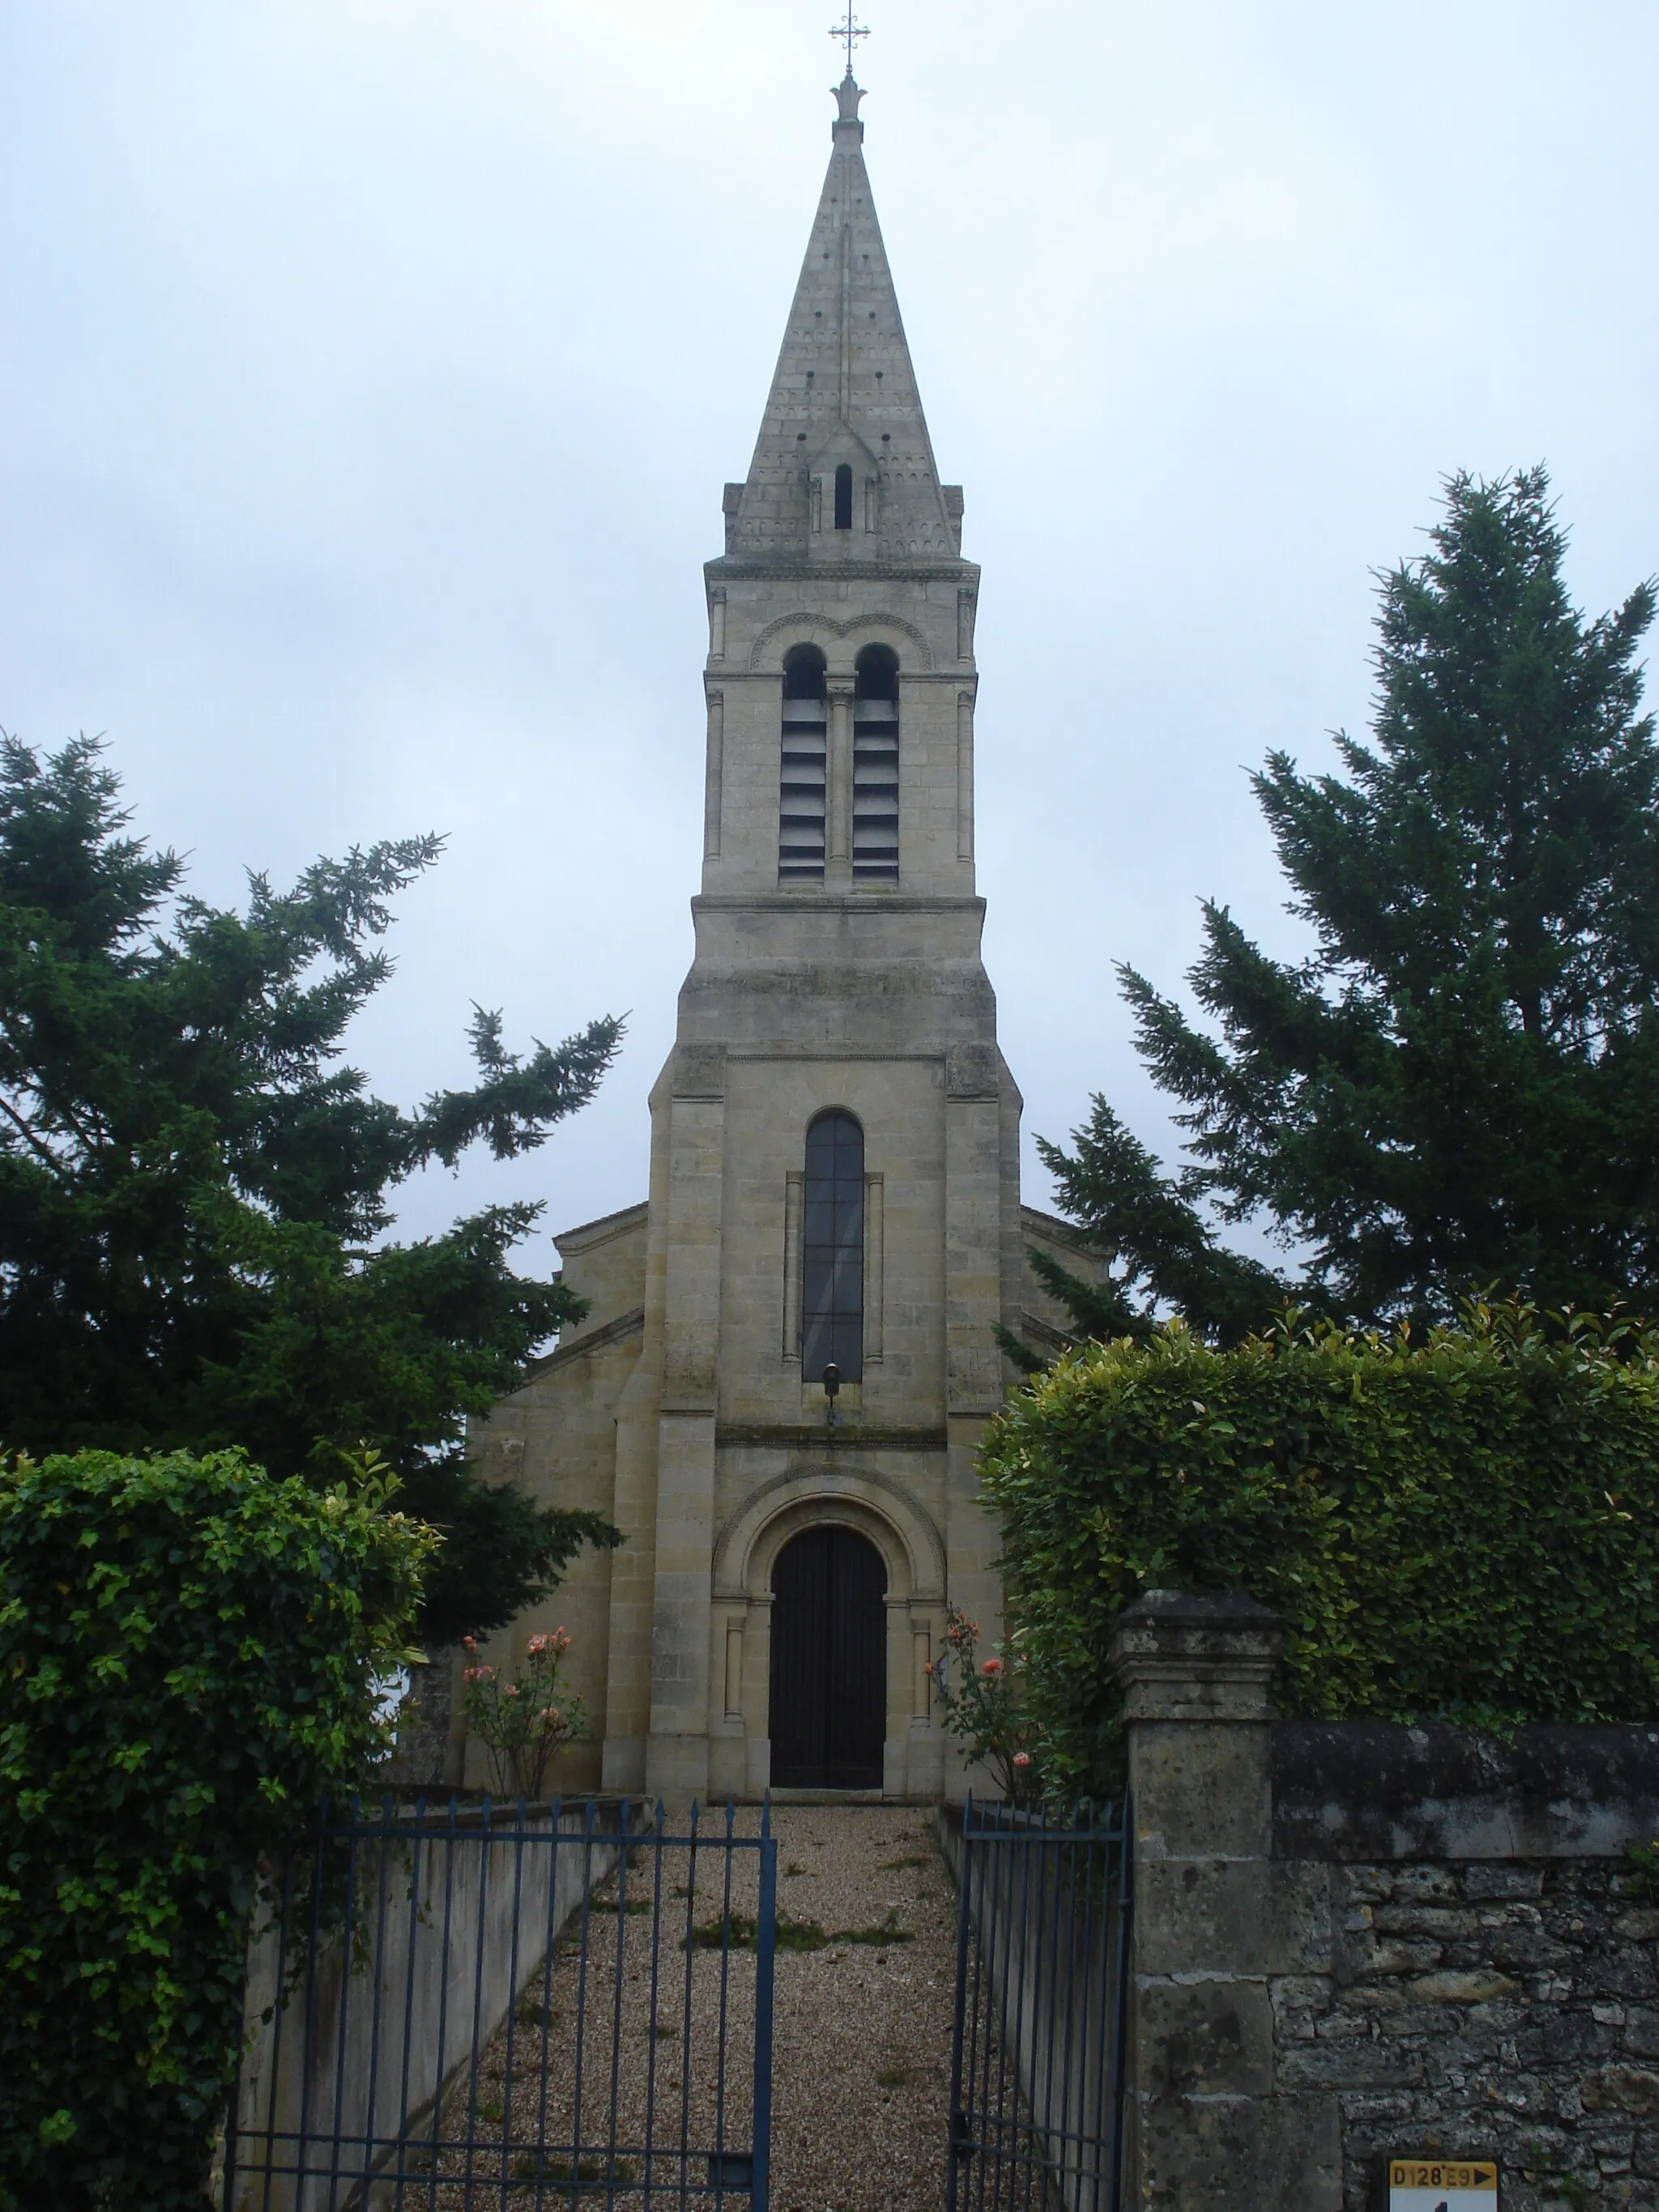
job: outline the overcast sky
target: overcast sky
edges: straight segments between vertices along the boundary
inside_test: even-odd
[[[490,1196],[545,1197],[550,1231],[644,1195],[647,1090],[670,1045],[701,851],[702,560],[720,550],[720,485],[744,473],[829,149],[831,0],[0,0],[0,725],[44,747],[81,728],[106,733],[143,830],[191,853],[194,890],[233,901],[247,866],[287,879],[316,853],[428,827],[448,834],[447,858],[401,907],[395,976],[353,1040],[378,1089],[405,1103],[465,1076],[469,1005],[501,1006],[512,1042],[561,1036],[599,1011],[631,1012],[626,1052],[596,1103],[523,1162],[431,1176],[405,1193],[404,1228],[424,1233]],[[965,550],[981,563],[979,854],[1004,1048],[1027,1097],[1026,1129],[1061,1137],[1101,1088],[1155,1146],[1170,1140],[1110,979],[1118,957],[1174,986],[1197,951],[1199,896],[1218,896],[1276,949],[1300,944],[1245,777],[1271,744],[1322,765],[1332,727],[1366,726],[1374,568],[1419,550],[1443,474],[1547,460],[1573,539],[1573,588],[1596,611],[1659,567],[1658,13],[1651,0],[1283,0],[867,1],[866,150],[942,473],[966,487]]]

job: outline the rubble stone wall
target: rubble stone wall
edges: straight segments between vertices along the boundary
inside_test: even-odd
[[[1340,2111],[1345,2212],[1371,2212],[1385,2160],[1408,2148],[1497,2158],[1503,2173],[1505,2212],[1553,2206],[1659,2207],[1659,1908],[1642,1899],[1628,1862],[1595,1860],[1347,1864],[1336,1869],[1331,1972],[1272,1980],[1275,2086],[1335,2094]]]

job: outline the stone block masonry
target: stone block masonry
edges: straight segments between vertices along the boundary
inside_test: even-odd
[[[1498,2159],[1503,2212],[1659,2212],[1659,1911],[1629,1850],[1659,1835],[1659,1730],[1529,1728],[1506,1744],[1449,1728],[1274,1721],[1267,1692],[1283,1638],[1279,1622],[1249,1600],[1151,1592],[1121,1618],[1113,1655],[1125,1702],[1135,1853],[1126,2203],[1139,2212],[1382,2212],[1387,2158],[1419,2153]]]

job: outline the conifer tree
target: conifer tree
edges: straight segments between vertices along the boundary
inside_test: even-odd
[[[1448,1316],[1468,1294],[1492,1285],[1547,1305],[1659,1307],[1659,747],[1642,705],[1638,648],[1656,611],[1653,585],[1641,584],[1615,612],[1589,622],[1571,605],[1562,573],[1565,544],[1541,466],[1490,483],[1456,475],[1426,555],[1381,577],[1373,742],[1337,735],[1340,773],[1307,777],[1279,750],[1253,779],[1299,915],[1315,931],[1316,950],[1296,964],[1267,957],[1223,904],[1205,903],[1203,952],[1189,975],[1200,1023],[1130,968],[1119,969],[1143,1057],[1188,1133],[1183,1167],[1168,1177],[1100,1098],[1070,1151],[1045,1147],[1065,1208],[1113,1267],[1107,1293],[1064,1277],[1080,1333],[1095,1333],[1088,1299],[1116,1298],[1135,1316],[1173,1306],[1211,1337],[1230,1340],[1286,1297],[1362,1322]],[[1299,1259],[1299,1273],[1279,1276],[1228,1252],[1212,1224],[1264,1222]]]
[[[245,914],[215,908],[183,892],[180,860],[129,836],[116,776],[84,738],[45,759],[9,738],[0,748],[0,1449],[45,1455],[98,1446],[125,1453],[242,1445],[270,1472],[333,1482],[367,1444],[403,1479],[398,1505],[441,1528],[447,1539],[428,1582],[422,1632],[437,1643],[499,1626],[550,1582],[584,1542],[619,1540],[598,1515],[542,1510],[514,1489],[480,1480],[463,1453],[464,1421],[522,1378],[525,1360],[583,1305],[559,1283],[518,1276],[507,1257],[538,1218],[537,1205],[495,1206],[418,1243],[388,1243],[392,1188],[428,1161],[452,1164],[477,1141],[503,1160],[541,1145],[549,1127],[589,1100],[617,1049],[623,1024],[608,1018],[523,1058],[506,1051],[498,1014],[474,1010],[475,1085],[434,1094],[413,1114],[377,1098],[340,1054],[346,1025],[391,971],[381,945],[393,896],[436,860],[442,841],[416,836],[316,863],[285,893],[252,876]]]

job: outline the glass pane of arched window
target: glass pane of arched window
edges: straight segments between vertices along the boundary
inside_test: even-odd
[[[817,1116],[807,1131],[803,1212],[802,1377],[805,1382],[821,1382],[826,1364],[836,1364],[844,1383],[861,1382],[863,1343],[864,1208],[864,1139],[860,1126],[850,1114],[838,1109]]]

